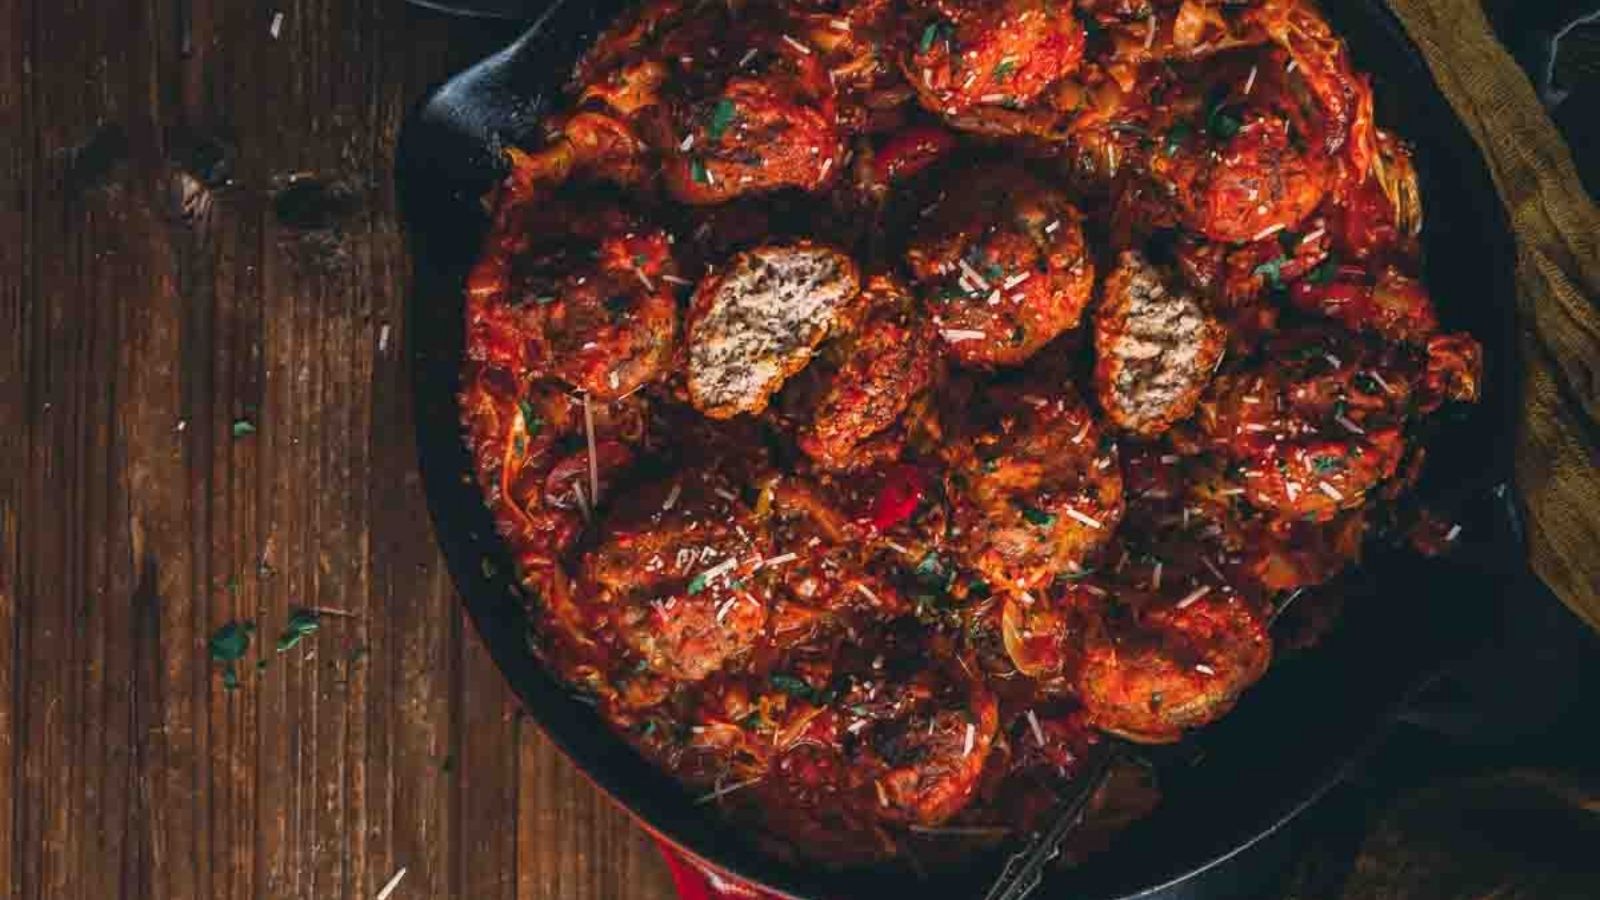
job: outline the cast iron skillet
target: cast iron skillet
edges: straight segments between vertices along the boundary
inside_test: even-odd
[[[1172,889],[1217,866],[1273,832],[1329,788],[1373,746],[1407,696],[1466,650],[1489,628],[1498,604],[1522,570],[1522,543],[1508,481],[1515,396],[1513,250],[1501,207],[1475,147],[1433,84],[1425,66],[1381,0],[1345,0],[1328,11],[1362,69],[1375,77],[1381,120],[1416,146],[1426,212],[1426,276],[1447,328],[1470,330],[1486,347],[1485,395],[1482,403],[1446,420],[1433,442],[1422,493],[1464,526],[1457,552],[1445,561],[1429,561],[1388,546],[1371,547],[1338,629],[1314,651],[1282,659],[1229,717],[1162,756],[1164,801],[1156,812],[1121,835],[1111,849],[1051,878],[1045,891],[1078,898],[1132,897]],[[528,649],[529,625],[503,548],[474,481],[458,423],[457,374],[463,341],[461,285],[486,223],[480,199],[503,169],[499,148],[531,139],[582,51],[626,0],[559,0],[514,44],[441,85],[415,108],[402,128],[397,155],[397,182],[413,254],[415,281],[409,324],[420,459],[432,516],[455,583],[496,663],[539,724],[588,776],[654,832],[706,862],[779,893],[824,897],[895,895],[909,887],[904,872],[830,873],[769,857],[612,736],[593,711],[544,671]],[[924,897],[978,895],[998,871],[998,860],[980,860],[915,888]]]

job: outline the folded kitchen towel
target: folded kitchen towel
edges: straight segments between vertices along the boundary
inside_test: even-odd
[[[1521,416],[1516,441],[1516,483],[1525,505],[1530,561],[1535,572],[1579,617],[1600,630],[1600,427],[1600,310],[1600,210],[1582,187],[1568,149],[1544,111],[1530,82],[1492,33],[1479,0],[1390,0],[1391,6],[1425,58],[1441,90],[1481,148],[1516,237],[1523,375]]]

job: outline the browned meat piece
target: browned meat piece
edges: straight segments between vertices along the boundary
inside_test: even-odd
[[[840,705],[865,719],[866,727],[859,730],[861,741],[852,763],[873,780],[880,806],[879,814],[889,821],[929,826],[947,821],[973,799],[998,731],[998,699],[981,681],[969,679],[960,672],[944,672],[924,661],[916,664],[921,668],[906,680],[890,679],[870,682],[841,698]]]
[[[715,73],[703,89],[692,90],[683,100],[671,103],[659,147],[665,158],[663,173],[668,190],[680,201],[693,204],[719,203],[741,195],[791,187],[817,191],[843,168],[844,136],[837,120],[834,90],[815,51],[791,35],[768,31],[751,33],[744,59],[733,62],[731,71]]]
[[[845,134],[838,117],[836,89],[821,50],[810,43],[804,19],[781,8],[701,3],[690,6],[670,0],[644,4],[607,32],[580,64],[573,89],[580,103],[619,120],[612,133],[635,136],[655,152],[667,190],[681,202],[700,205],[783,188],[818,189],[832,181],[842,167]],[[626,184],[639,165],[612,153],[604,170]],[[610,139],[608,148],[622,150],[629,142]],[[597,130],[589,128],[580,135],[592,138]]]
[[[1337,269],[1327,278],[1320,277],[1296,282],[1288,295],[1296,308],[1333,319],[1353,331],[1369,331],[1391,340],[1421,343],[1438,330],[1438,321],[1430,295],[1420,281],[1402,274],[1392,266],[1383,268],[1374,278],[1363,269]]]
[[[1086,250],[1079,212],[1057,191],[1051,190],[1021,168],[1001,167],[963,175],[926,218],[908,250],[908,261],[922,299],[932,313],[950,357],[963,364],[980,367],[1020,365],[1058,335],[1078,325],[1093,290],[1094,268]]]
[[[606,522],[598,546],[585,555],[580,570],[583,594],[595,612],[594,628],[603,634],[609,628],[619,643],[640,656],[648,672],[683,681],[699,681],[751,647],[764,630],[768,613],[765,590],[754,574],[770,548],[770,537],[738,498],[733,485],[711,472],[694,472],[633,492]]]
[[[1210,242],[1195,234],[1184,234],[1176,244],[1177,269],[1194,289],[1209,313],[1220,321],[1228,331],[1230,354],[1248,356],[1277,328],[1281,310],[1270,292],[1289,284],[1296,289],[1303,278],[1322,282],[1335,266],[1330,260],[1330,243],[1324,218],[1316,215],[1304,223],[1304,234],[1282,230],[1271,236],[1239,245]]]
[[[723,270],[704,279],[695,293],[687,319],[688,389],[692,404],[708,417],[727,418],[743,413],[760,413],[785,380],[808,364],[816,347],[848,316],[860,290],[855,262],[836,250],[803,242],[792,245],[762,247],[737,255]]]
[[[570,228],[562,221],[576,210],[573,199],[563,196],[515,215],[517,236],[496,248],[499,259],[481,261],[470,290],[474,295],[469,356],[516,377],[554,377],[603,401],[618,398],[664,376],[673,358],[677,337],[677,304],[670,281],[678,271],[666,233],[645,223],[641,217],[612,204],[597,204],[584,214],[582,227]]]
[[[897,57],[898,45],[894,38],[901,27],[902,12],[898,0],[820,0],[816,2],[790,4],[790,11],[799,20],[794,34],[817,51],[838,94],[839,119],[842,126],[851,133],[883,131],[900,123],[913,92],[902,77]],[[809,12],[799,11],[802,6],[815,7]]]
[[[1085,32],[1074,16],[1047,0],[913,0],[911,44],[904,60],[905,77],[912,83],[924,108],[955,120],[979,106],[1016,108],[1029,105],[1043,94],[1050,85],[1077,70],[1083,56]]]
[[[844,361],[830,373],[809,424],[800,432],[800,449],[827,468],[848,469],[883,453],[860,453],[863,444],[887,442],[890,454],[897,450],[899,441],[883,433],[896,423],[915,395],[929,385],[933,369],[933,345],[929,325],[897,281],[882,275],[871,280],[863,292],[863,301],[871,311],[863,325],[841,339]]]
[[[1124,455],[1124,483],[1129,502],[1120,535],[1130,544],[1114,554],[1112,566],[1125,582],[1156,587],[1167,581],[1206,574],[1222,578],[1244,595],[1259,600],[1281,591],[1327,582],[1358,558],[1366,528],[1366,510],[1351,511],[1321,523],[1290,515],[1265,515],[1243,501],[1246,490],[1223,462],[1210,456],[1182,458],[1163,447],[1147,444]]]
[[[806,643],[839,621],[858,622],[903,616],[908,604],[895,585],[867,565],[862,529],[839,509],[835,498],[824,488],[792,474],[770,486],[770,525],[775,555],[765,563],[774,580],[774,600],[770,632],[776,645],[787,647]]]
[[[1218,377],[1206,391],[1191,433],[1179,434],[1178,444],[1191,451],[1216,453],[1238,464],[1240,490],[1252,504],[1289,516],[1327,522],[1341,511],[1360,507],[1374,487],[1394,475],[1404,453],[1403,426],[1409,415],[1438,406],[1425,377],[1425,360],[1415,348],[1385,344],[1335,329],[1303,329],[1279,334],[1268,343],[1257,366]]]
[[[1095,390],[1102,409],[1116,426],[1145,437],[1153,437],[1193,413],[1201,394],[1223,356],[1225,333],[1189,293],[1171,288],[1156,269],[1134,250],[1121,255],[1118,268],[1108,277],[1095,319]]]
[[[1271,660],[1272,645],[1263,616],[1257,608],[1223,586],[1214,584],[1171,583],[1160,598],[1133,599],[1125,589],[1116,595],[1125,602],[1133,601],[1133,614],[1127,619],[1106,618],[1087,636],[1077,692],[1092,722],[1102,729],[1140,742],[1161,743],[1179,740],[1184,730],[1212,722],[1230,710],[1241,693],[1264,674]],[[1082,602],[1100,602],[1091,595]]]
[[[541,319],[546,345],[540,357],[549,364],[549,373],[603,401],[623,396],[664,375],[676,347],[677,307],[672,285],[666,280],[677,273],[664,232],[621,234],[601,241],[595,266],[582,274],[563,278],[552,293],[531,298],[535,314]]]
[[[1217,241],[1240,242],[1263,239],[1280,230],[1294,228],[1317,208],[1329,189],[1336,168],[1326,150],[1304,145],[1307,126],[1297,95],[1282,76],[1286,62],[1280,53],[1268,53],[1246,65],[1244,59],[1208,71],[1204,78],[1180,82],[1180,91],[1170,102],[1170,113],[1153,126],[1165,135],[1161,145],[1144,156],[1143,167],[1184,226]]]
[[[1110,538],[1120,520],[1123,507],[1121,476],[1115,444],[1101,435],[1088,408],[1070,392],[998,386],[982,398],[979,409],[967,411],[974,430],[949,442],[944,451],[949,467],[947,492],[953,502],[965,562],[987,578],[996,591],[1030,590],[1075,567]]]
[[[1250,114],[1225,138],[1171,154],[1152,154],[1151,173],[1174,200],[1183,223],[1217,241],[1244,241],[1298,224],[1318,206],[1327,189],[1328,166],[1314,157],[1302,156],[1293,149],[1287,121],[1262,114]]]

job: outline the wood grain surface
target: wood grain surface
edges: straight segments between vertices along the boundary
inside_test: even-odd
[[[390,175],[396,127],[422,90],[511,37],[508,26],[447,19],[392,0],[0,0],[0,883],[18,898],[372,898],[403,867],[395,898],[665,897],[671,884],[650,843],[525,721],[461,612],[434,545],[415,466],[404,334],[408,271]],[[230,691],[206,644],[221,625],[253,621],[254,639]],[[321,629],[281,654],[274,646],[295,608],[322,608]]]

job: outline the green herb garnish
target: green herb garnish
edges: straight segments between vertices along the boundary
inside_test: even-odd
[[[1255,267],[1252,273],[1258,276],[1264,277],[1273,288],[1279,288],[1283,287],[1282,276],[1282,267],[1290,261],[1285,257],[1279,256]]]
[[[1242,120],[1234,113],[1228,110],[1225,102],[1219,100],[1212,106],[1207,118],[1207,129],[1213,136],[1224,139],[1230,138],[1237,134],[1242,128]]]
[[[1324,475],[1334,472],[1341,471],[1344,467],[1344,461],[1336,456],[1316,455],[1310,459],[1313,470],[1319,475]]]
[[[820,693],[807,682],[798,677],[781,673],[775,673],[769,676],[769,682],[774,688],[798,699],[814,702],[818,699]]]
[[[1058,516],[1029,505],[1022,505],[1021,510],[1022,517],[1031,524],[1043,527],[1053,526]]]
[[[1331,255],[1314,268],[1307,276],[1306,281],[1316,285],[1324,285],[1330,283],[1335,276],[1338,267],[1335,257]]]
[[[525,398],[519,398],[517,402],[519,411],[523,420],[524,427],[530,437],[538,434],[542,427],[542,419],[535,415],[531,402]]]
[[[281,653],[293,648],[305,637],[317,631],[320,626],[320,614],[313,609],[297,609],[292,614],[283,632],[279,637],[277,643],[277,650]]]
[[[956,576],[954,571],[938,554],[930,552],[913,568],[913,576],[919,584],[942,592],[947,590],[954,582]]]
[[[1190,125],[1186,122],[1177,122],[1167,133],[1164,140],[1164,152],[1166,156],[1173,156],[1187,141],[1192,131]]]
[[[719,100],[713,108],[707,132],[709,138],[714,141],[720,140],[735,118],[736,108],[732,101],[725,98]]]
[[[994,67],[991,77],[993,81],[1000,81],[1015,71],[1016,65],[1014,61],[1008,60],[1003,60]]]
[[[224,688],[231,690],[238,688],[238,679],[236,664],[248,651],[254,626],[251,621],[230,621],[218,629],[207,642],[211,661],[224,664],[222,680]]]
[[[253,423],[246,419],[241,418],[234,421],[231,427],[231,433],[234,438],[239,438],[254,434],[257,430]]]
[[[699,158],[694,158],[690,160],[691,176],[696,183],[705,184],[710,184],[710,174],[706,167],[705,163]]]

